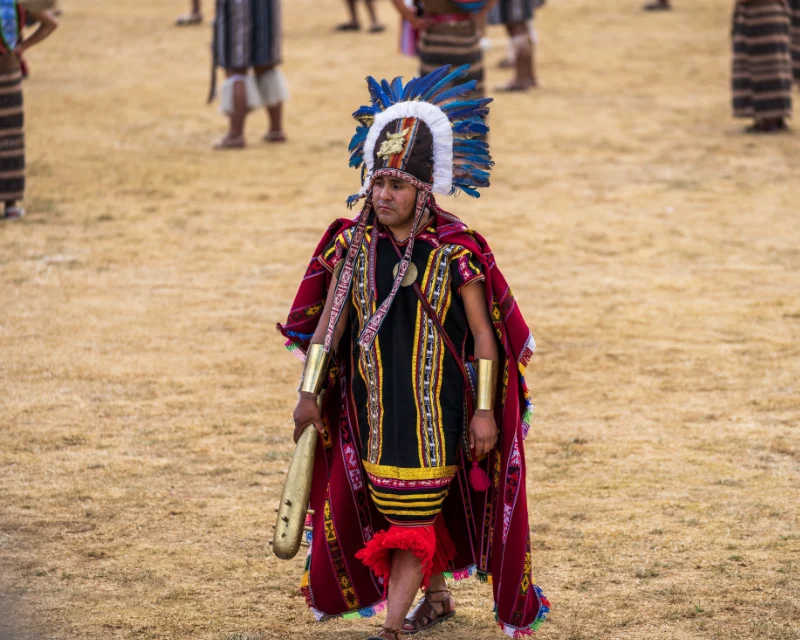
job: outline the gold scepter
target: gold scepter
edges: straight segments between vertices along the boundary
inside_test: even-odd
[[[289,560],[296,556],[301,545],[304,531],[310,531],[311,527],[304,526],[306,513],[314,514],[312,510],[307,510],[311,488],[313,468],[317,442],[317,429],[312,423],[304,429],[299,439],[288,471],[280,504],[277,510],[278,514],[272,544],[275,555],[280,559]]]
[[[315,455],[318,437],[317,430],[313,423],[304,428],[297,442],[296,449],[289,467],[280,504],[277,510],[277,517],[272,544],[273,550],[278,558],[286,560],[292,559],[297,554],[302,543],[302,536],[305,531],[311,531],[311,527],[304,526],[306,513],[313,515],[313,510],[308,509]],[[300,391],[316,393],[321,406],[322,400],[321,390],[330,356],[324,349],[323,345],[311,344],[308,350],[303,378]]]

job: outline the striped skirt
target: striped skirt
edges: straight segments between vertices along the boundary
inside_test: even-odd
[[[18,59],[14,54],[0,55],[0,203],[23,199],[25,187],[25,152],[22,77]]]
[[[217,0],[214,40],[214,54],[218,65],[226,69],[244,69],[254,66],[274,65],[281,62],[281,9],[280,0]]]
[[[475,24],[472,20],[435,22],[421,35],[417,51],[420,58],[420,75],[425,75],[444,65],[451,65],[455,67],[465,64],[472,65],[465,81],[476,80],[477,87],[471,98],[482,97],[484,93],[484,76],[483,55],[480,45],[480,38],[477,32]]]
[[[738,2],[734,15],[732,80],[734,117],[760,120],[790,117],[792,109],[792,68],[790,31],[791,27],[790,10],[785,0],[750,0],[746,2]]]
[[[790,0],[790,4],[792,13],[792,54],[794,74],[795,81],[800,85],[800,0]]]
[[[535,4],[534,0],[499,0],[489,12],[489,24],[507,24],[524,23],[534,18]]]

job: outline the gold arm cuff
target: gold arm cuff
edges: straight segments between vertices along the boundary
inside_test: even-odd
[[[486,410],[493,411],[495,400],[497,380],[497,364],[495,361],[483,359],[476,360],[478,384],[476,410]]]
[[[327,372],[330,359],[330,354],[325,351],[323,345],[319,344],[311,344],[306,355],[306,362],[300,389],[301,392],[307,392],[319,395]]]

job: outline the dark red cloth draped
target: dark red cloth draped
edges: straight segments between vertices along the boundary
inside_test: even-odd
[[[457,551],[451,569],[456,579],[477,573],[480,580],[492,582],[497,623],[512,638],[530,634],[542,622],[550,605],[531,577],[531,551],[525,479],[524,443],[530,406],[523,375],[534,348],[533,339],[486,241],[455,217],[435,205],[437,233],[441,241],[459,245],[471,251],[486,277],[487,305],[502,348],[501,372],[495,414],[500,432],[497,448],[480,464],[493,483],[488,492],[474,492],[468,481],[469,465],[460,453],[461,468],[453,480],[442,513]],[[337,362],[324,397],[323,414],[329,433],[317,449],[310,505],[315,512],[312,520],[314,534],[301,587],[317,618],[347,615],[371,616],[383,607],[383,580],[373,574],[355,556],[376,533],[389,529],[389,524],[369,501],[362,464],[352,397],[348,394],[349,384],[346,358]],[[358,221],[342,219],[333,222],[319,243],[306,272],[286,323],[277,327],[288,340],[287,348],[305,353],[320,317],[332,276],[318,258],[333,238]]]

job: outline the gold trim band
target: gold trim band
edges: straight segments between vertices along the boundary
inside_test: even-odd
[[[300,391],[312,393],[316,395],[320,393],[327,371],[330,358],[330,354],[326,352],[322,344],[311,344],[306,355],[306,361],[301,384]]]
[[[497,365],[495,361],[484,359],[479,359],[476,361],[477,367],[477,374],[478,382],[476,410],[484,410],[493,411],[494,409],[497,381]]]
[[[405,495],[382,492],[375,489],[370,484],[369,488],[372,495],[376,498],[387,500],[436,500],[443,499],[448,494],[448,488],[444,488],[442,491],[435,493],[413,493]]]
[[[448,478],[452,478],[458,470],[458,465],[424,468],[403,468],[392,466],[374,464],[362,459],[365,470],[370,474],[380,478],[404,480],[422,480]]]
[[[379,507],[378,509],[381,514],[388,515],[418,516],[424,516],[435,515],[441,512],[441,509],[421,511],[411,510],[407,511],[389,510],[382,509]]]
[[[374,503],[379,506],[396,507],[441,507],[446,496],[443,496],[440,500],[423,502],[415,501],[411,502],[383,500],[373,496]]]

